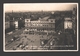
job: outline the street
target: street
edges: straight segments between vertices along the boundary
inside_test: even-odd
[[[24,34],[23,31],[25,29],[21,29],[19,30],[15,30],[13,34],[9,35],[6,36],[5,41],[6,39],[5,44],[5,49],[8,50],[52,50],[50,49],[54,50],[63,49],[67,49],[66,46],[64,45],[73,45],[72,42],[73,44],[73,40],[69,38],[71,38],[71,35],[67,34],[65,34],[57,35],[59,34],[55,35],[57,34],[51,35],[49,35],[49,36],[45,34],[46,35],[40,34],[42,35],[36,34]],[[9,42],[12,38],[13,40],[14,35],[15,36],[19,37],[17,39],[10,42]],[[64,46],[65,46],[65,47],[61,47],[58,45]],[[68,38],[67,39],[67,37],[68,37]],[[41,41],[42,40],[44,41]]]

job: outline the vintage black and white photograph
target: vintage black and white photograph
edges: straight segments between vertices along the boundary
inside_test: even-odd
[[[3,51],[6,52],[32,52],[36,51],[37,52],[42,51],[46,52],[53,51],[78,51],[78,39],[79,41],[78,36],[78,3],[4,3],[3,6]]]

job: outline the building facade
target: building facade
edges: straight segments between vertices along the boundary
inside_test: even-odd
[[[72,18],[68,17],[64,18],[64,29],[72,29]]]
[[[55,19],[42,20],[31,21],[31,19],[25,19],[25,30],[28,31],[40,31],[47,32],[45,31],[50,32],[54,32],[55,30]]]
[[[6,21],[5,24],[5,29],[6,29],[10,28],[10,24],[9,21]]]

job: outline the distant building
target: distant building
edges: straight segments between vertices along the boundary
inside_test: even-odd
[[[25,19],[25,30],[30,31],[49,31],[47,32],[52,31],[50,32],[55,31],[55,19],[47,19],[45,20],[46,19],[41,20],[43,19],[39,20],[41,19],[35,21],[31,21],[31,19]]]
[[[73,14],[72,19],[73,24],[72,22],[73,25],[72,28],[73,26],[74,34],[78,35],[77,34],[77,19],[78,21],[77,16],[77,8],[73,8],[72,13],[73,13],[72,16]]]
[[[68,17],[64,18],[64,29],[72,29],[72,18]]]
[[[6,21],[5,24],[5,29],[6,29],[10,28],[10,24],[9,21]]]
[[[68,30],[72,30],[73,29],[73,25],[72,22],[73,24],[72,19],[71,17],[65,17],[62,19],[60,19],[56,21],[56,26],[57,24],[56,29],[56,31],[60,31],[65,32],[68,28]]]

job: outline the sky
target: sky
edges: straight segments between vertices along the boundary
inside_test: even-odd
[[[22,11],[20,12],[25,11],[43,11],[41,10],[46,11],[60,11],[67,10],[71,10],[76,7],[77,7],[77,4],[75,3],[76,4],[72,3],[4,3],[4,7],[3,8],[5,12],[11,12],[13,10],[15,12]]]

